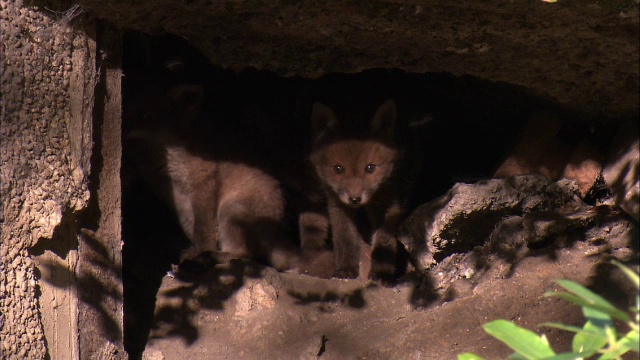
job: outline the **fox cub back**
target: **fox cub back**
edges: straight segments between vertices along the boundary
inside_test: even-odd
[[[142,109],[138,110],[140,121],[132,124],[125,134],[125,164],[128,170],[127,174],[142,182],[174,211],[185,234],[193,245],[181,255],[181,260],[192,259],[209,252],[219,259],[234,257],[264,259],[280,270],[287,268],[289,245],[285,242],[283,233],[284,201],[279,182],[252,162],[244,161],[242,155],[229,154],[235,144],[229,145],[231,140],[212,132],[208,132],[199,125],[203,89],[197,86],[184,85],[171,88],[165,92],[139,102]]]
[[[381,105],[363,130],[346,119],[339,119],[333,111],[324,104],[316,103],[312,111],[312,120],[315,136],[310,158],[316,173],[325,190],[336,264],[335,276],[345,278],[355,278],[359,275],[360,244],[363,240],[358,221],[361,217],[359,213],[366,212],[372,234],[372,250],[370,278],[387,282],[392,281],[395,273],[397,246],[396,234],[403,212],[397,186],[400,186],[396,172],[396,166],[400,156],[400,151],[395,141],[396,105],[391,99]]]

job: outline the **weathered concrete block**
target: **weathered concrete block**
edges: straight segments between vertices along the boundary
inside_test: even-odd
[[[471,184],[457,183],[449,192],[438,199],[419,207],[402,225],[400,239],[409,252],[416,267],[421,270],[428,269],[447,256],[457,252],[465,252],[484,242],[504,218],[552,211],[561,214],[572,214],[589,208],[580,198],[577,183],[567,180],[561,180],[557,182],[551,182],[541,175],[522,175],[506,179],[495,179]],[[530,232],[542,234],[553,230],[553,226],[541,224],[532,225]]]
[[[593,254],[605,252],[618,256],[637,251],[638,226],[630,217],[618,208],[607,205],[589,206],[578,197],[578,186],[574,181],[563,180],[553,183],[538,175],[525,175],[503,180],[496,179],[472,184],[456,184],[447,194],[432,202],[422,205],[403,223],[400,239],[409,252],[414,265],[427,276],[430,289],[436,291],[447,290],[461,282],[473,283],[491,268],[496,267],[502,276],[509,276],[520,261],[538,250],[551,251],[581,242],[587,244],[585,249]]]

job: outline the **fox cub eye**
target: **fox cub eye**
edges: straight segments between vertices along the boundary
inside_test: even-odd
[[[370,174],[374,172],[376,169],[376,165],[372,164],[368,164],[365,168],[365,171]]]
[[[334,165],[333,169],[336,174],[340,174],[343,173],[344,169],[341,165]]]

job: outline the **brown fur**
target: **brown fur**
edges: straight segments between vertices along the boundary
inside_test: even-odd
[[[261,258],[266,257],[271,265],[279,269],[288,268],[287,252],[283,236],[284,199],[278,181],[260,169],[240,161],[218,159],[216,151],[209,148],[194,136],[190,136],[201,96],[189,96],[184,92],[194,92],[194,87],[177,87],[155,100],[141,102],[146,107],[152,106],[146,113],[145,124],[130,131],[126,139],[129,150],[128,155],[137,174],[154,192],[174,209],[184,233],[192,241],[192,247],[182,254],[182,260],[194,258],[206,252],[226,254],[221,257]],[[217,140],[215,134],[209,140],[214,144]]]
[[[570,145],[561,139],[562,125],[556,115],[551,113],[540,113],[532,116],[522,130],[520,136],[510,154],[494,173],[493,178],[506,178],[523,174],[540,174],[553,181],[565,178],[576,181],[582,196],[586,196],[595,184],[602,171],[605,156],[589,138],[583,138],[577,145]]]
[[[396,119],[395,103],[387,100],[376,112],[364,133],[354,134],[345,123],[340,123],[332,110],[321,104],[316,104],[313,109],[312,120],[316,134],[316,140],[310,155],[310,160],[325,190],[334,249],[336,270],[335,276],[343,278],[354,278],[359,276],[360,249],[363,238],[359,224],[360,212],[364,211],[368,218],[372,233],[372,246],[370,278],[387,282],[394,278],[397,249],[397,229],[404,213],[397,192],[396,162],[400,156],[394,141],[394,130]]]

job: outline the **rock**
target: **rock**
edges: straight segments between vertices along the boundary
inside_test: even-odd
[[[428,271],[431,289],[437,291],[448,291],[452,286],[459,288],[461,282],[478,283],[480,277],[493,267],[497,268],[501,277],[509,277],[518,263],[537,249],[547,248],[547,251],[566,246],[578,241],[584,242],[584,254],[593,256],[604,252],[623,257],[633,258],[634,244],[638,237],[638,227],[626,214],[606,205],[586,209],[570,214],[563,214],[559,211],[532,212],[521,216],[508,216],[498,221],[493,231],[484,239],[484,243],[465,253],[454,253],[440,261]]]
[[[310,339],[307,347],[305,347],[299,357],[300,360],[307,360],[318,359],[322,353],[324,349],[325,343],[326,338],[321,334],[314,334]]]
[[[248,280],[242,288],[240,288],[235,296],[236,302],[236,307],[235,316],[239,318],[244,318],[255,312],[259,312],[262,310],[270,309],[274,307],[279,296],[279,288],[283,287],[279,274],[272,269],[266,268],[263,272],[264,279],[254,279]]]
[[[400,240],[408,251],[417,269],[424,270],[429,268],[446,257],[454,253],[466,252],[485,242],[504,218],[515,216],[525,217],[535,213],[542,213],[552,211],[562,215],[583,211],[589,208],[579,197],[578,186],[574,181],[562,180],[554,183],[547,180],[542,175],[521,175],[506,179],[496,179],[470,184],[458,183],[446,194],[440,198],[417,208],[401,226]],[[530,223],[528,231],[533,234],[531,239],[537,239],[558,231],[558,224],[539,222]]]
[[[164,360],[165,358],[162,352],[158,350],[148,349],[143,353],[142,358],[144,360]]]
[[[614,203],[623,209],[637,221],[639,220],[639,213],[640,209],[639,200],[640,195],[639,172],[639,162],[640,152],[639,147],[638,124],[637,121],[624,124],[620,129],[614,141],[603,171],[603,176],[606,183],[611,191]]]
[[[538,250],[551,251],[581,242],[585,254],[595,255],[605,252],[616,254],[632,253],[637,248],[638,226],[627,214],[615,207],[607,205],[589,206],[579,198],[578,185],[574,182],[566,180],[550,182],[540,175],[524,175],[504,180],[497,179],[470,184],[457,184],[443,197],[419,207],[402,225],[400,239],[409,252],[414,265],[430,279],[428,283],[431,291],[446,292],[455,284],[475,282],[490,268],[497,268],[500,276],[508,277],[521,260]]]
[[[273,287],[264,284],[260,282],[256,282],[246,286],[239,291],[236,297],[237,305],[235,315],[240,318],[245,317],[252,311],[257,311],[257,310],[273,308],[277,299],[277,293]]]

